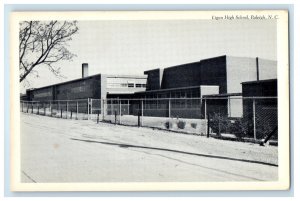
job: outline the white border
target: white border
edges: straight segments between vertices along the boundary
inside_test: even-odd
[[[10,33],[11,39],[10,44],[11,50],[10,55],[11,77],[10,82],[11,102],[11,116],[10,120],[11,124],[11,190],[16,191],[117,191],[161,191],[170,190],[174,191],[181,190],[274,190],[287,190],[289,187],[289,162],[289,112],[288,71],[288,20],[286,11],[272,11],[259,11],[259,14],[278,14],[280,17],[277,24],[278,34],[278,96],[279,112],[278,110],[279,132],[279,180],[276,182],[172,182],[122,183],[26,183],[20,183],[20,125],[14,122],[20,122],[19,109],[19,91],[18,68],[18,46],[16,42],[18,39],[18,22],[24,20],[48,20],[49,18],[63,20],[129,20],[148,20],[153,19],[158,20],[177,19],[211,19],[211,15],[218,13],[218,15],[229,14],[257,14],[257,11],[160,11],[153,11],[133,12],[125,11],[111,12],[109,11],[103,12],[20,12],[11,14],[10,29]]]

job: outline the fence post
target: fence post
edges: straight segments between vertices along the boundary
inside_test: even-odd
[[[90,114],[89,116],[90,112],[89,111],[90,99],[88,97],[87,102],[87,109],[88,121],[90,118]]]
[[[209,134],[210,121],[209,114],[207,114],[207,138],[209,138],[210,132]]]
[[[97,110],[97,125],[99,122],[99,110]]]
[[[119,100],[119,117],[120,115],[119,119],[120,117],[119,124],[121,124],[121,117],[122,113],[121,108],[122,110],[121,104],[121,100]]]
[[[114,113],[115,119],[115,126],[117,123],[117,111],[115,109]]]
[[[22,113],[23,111],[23,102],[21,102],[21,103]]]
[[[52,102],[50,100],[50,107],[49,105],[50,111],[50,115],[52,118],[52,103],[51,105]]]
[[[66,101],[66,119],[68,119],[68,109],[69,111],[68,106],[68,101]]]
[[[144,114],[142,113],[144,113],[143,108],[144,107],[143,104],[143,98],[142,100],[141,103],[142,101],[141,108],[141,126],[143,126],[143,118]]]
[[[110,117],[111,121],[112,122],[113,122],[112,117],[113,119],[113,99],[110,99],[110,113],[111,119]]]
[[[207,119],[207,106],[206,99],[204,99],[204,111],[205,115],[204,113],[204,118]]]
[[[140,127],[140,122],[141,110],[138,110],[138,127]]]
[[[33,113],[33,101],[31,104],[31,109],[32,107],[31,113]]]
[[[103,104],[101,105],[103,105],[101,109],[102,113],[102,119],[104,122],[104,118],[105,106],[105,99],[101,100],[103,101]]]
[[[44,112],[44,116],[46,116],[46,110],[45,103],[43,103]]]
[[[127,115],[131,114],[130,113],[129,111],[130,109],[129,104],[129,100],[128,98],[127,104],[128,114]]]
[[[220,136],[221,136],[221,132],[220,123],[221,119],[220,110],[220,105],[219,107],[218,120],[218,131],[217,135]]]
[[[76,103],[76,118],[78,121],[78,100]]]
[[[59,112],[61,108],[60,105],[60,101],[58,101],[58,112]]]
[[[256,112],[255,109],[256,111],[255,106],[255,100],[253,97],[253,128],[254,140],[256,140]]]
[[[37,101],[37,113],[39,116],[39,103]]]
[[[93,99],[90,99],[91,104],[90,109],[90,119],[92,119],[93,109]]]
[[[170,119],[171,115],[171,99],[169,98],[168,111],[168,116]]]
[[[26,104],[27,114],[29,111],[28,101]]]

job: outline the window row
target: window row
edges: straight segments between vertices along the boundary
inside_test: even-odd
[[[158,93],[152,94],[148,94],[143,98],[148,98],[150,99],[155,98],[153,99],[160,98],[196,98],[200,97],[200,91],[199,89],[197,90],[179,91],[171,91]]]
[[[142,84],[126,83],[108,83],[107,86],[109,88],[135,88],[133,87],[138,88],[146,88],[146,84]]]
[[[170,107],[173,108],[200,108],[202,107],[201,100],[171,100],[170,103],[171,104]],[[146,101],[148,100],[144,101],[144,108],[147,109],[168,109],[169,107],[169,101],[167,100],[161,100],[153,101],[155,100],[150,101]]]

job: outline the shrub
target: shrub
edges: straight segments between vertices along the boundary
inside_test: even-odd
[[[195,129],[196,129],[197,125],[197,123],[191,123],[191,127]]]
[[[253,128],[254,127],[252,118],[250,117],[246,118],[241,118],[236,120],[235,123],[230,126],[230,130],[231,130],[233,134],[235,134],[238,139],[241,139],[246,137],[251,138],[253,138],[254,133]],[[270,124],[270,123],[260,119],[259,117],[256,117],[256,138],[259,139],[263,139],[269,133],[274,129]],[[275,135],[274,137],[276,138],[277,136]]]
[[[185,122],[181,120],[177,122],[177,124],[178,128],[183,129],[185,128],[186,122]]]
[[[236,139],[241,139],[245,137],[247,132],[246,130],[246,126],[244,122],[244,120],[243,122],[240,118],[240,120],[236,120],[235,123],[231,124],[230,127],[231,132],[238,138]]]
[[[214,133],[218,134],[216,135],[221,135],[221,132],[225,132],[228,126],[228,122],[226,118],[227,117],[223,117],[225,116],[219,113],[213,113],[210,117],[210,127]]]
[[[165,125],[164,123],[166,129],[168,129],[172,128],[172,122],[168,121],[166,123],[165,121]]]
[[[247,137],[247,136],[249,132],[249,128],[253,127],[252,126],[252,122],[242,118],[239,118],[238,120],[237,118],[233,124],[230,124],[230,128],[229,128],[231,132],[232,133],[239,139],[241,139],[245,137]]]

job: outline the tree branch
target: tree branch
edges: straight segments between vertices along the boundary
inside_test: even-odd
[[[55,76],[59,76],[59,68],[56,69],[52,64],[57,63],[62,60],[71,60],[75,55],[68,51],[66,47],[68,41],[72,40],[72,36],[78,31],[77,22],[75,21],[71,22],[67,21],[62,22],[56,21],[44,22],[44,23],[36,21],[22,22],[20,26],[21,27],[19,35],[20,35],[19,40],[20,40],[19,49],[20,58],[19,59],[19,65],[20,72],[23,71],[20,75],[20,83],[32,72],[35,67],[43,64],[47,65],[49,69]]]

